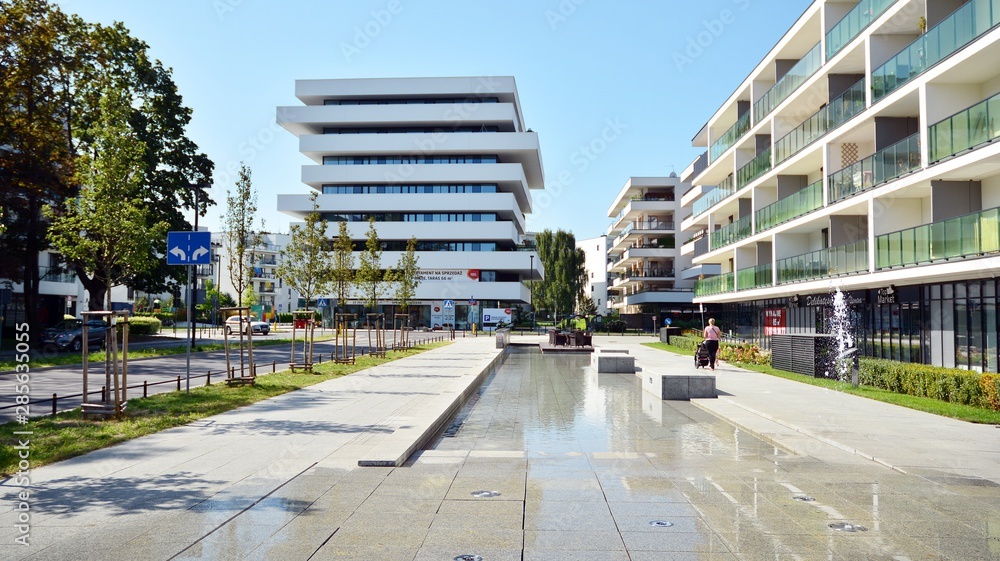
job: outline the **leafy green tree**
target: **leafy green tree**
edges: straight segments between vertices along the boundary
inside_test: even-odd
[[[244,294],[250,287],[254,272],[253,267],[256,247],[262,243],[262,235],[253,227],[257,210],[257,195],[252,185],[250,168],[242,163],[234,193],[227,190],[227,208],[224,217],[225,231],[223,237],[223,241],[228,257],[227,269],[230,280],[236,292],[236,299],[241,305],[252,305],[245,303]]]
[[[327,242],[327,222],[321,219],[317,201],[318,193],[314,192],[311,197],[313,211],[306,216],[304,226],[291,225],[291,240],[281,252],[283,261],[276,269],[277,276],[283,279],[288,286],[297,291],[305,301],[306,308],[310,310],[315,297],[328,291],[333,275],[333,265]]]
[[[414,236],[407,241],[406,250],[401,254],[392,278],[395,284],[395,297],[404,312],[408,312],[409,305],[414,298],[419,282],[418,256],[416,254],[417,240]]]
[[[583,296],[578,302],[577,313],[586,317],[591,317],[597,315],[598,309],[592,297],[588,296]]]
[[[59,214],[53,211],[48,236],[53,246],[66,258],[75,263],[105,287],[103,292],[91,292],[92,298],[99,296],[106,298],[103,309],[112,309],[110,288],[153,268],[155,260],[151,241],[166,236],[168,225],[164,222],[150,226],[149,212],[142,200],[144,142],[138,139],[128,124],[130,101],[124,91],[108,88],[101,104],[102,114],[91,130],[93,153],[81,156],[78,161],[78,181],[82,186],[78,197],[67,201]],[[102,309],[98,300],[96,309]]]
[[[381,269],[381,263],[382,247],[375,226],[375,218],[369,218],[369,229],[366,236],[365,250],[360,253],[359,260],[359,267],[355,275],[355,282],[366,308],[374,312],[378,303],[379,298],[385,294],[387,276],[391,279],[391,273],[387,273]]]
[[[582,295],[586,277],[585,270],[585,255],[581,249],[576,249],[574,234],[559,230],[554,233],[550,230],[545,230],[536,236],[536,244],[545,273],[545,277],[534,290],[534,295],[545,307],[553,310],[553,319],[557,321],[559,312],[572,313],[578,300]]]
[[[339,224],[339,235],[334,241],[332,271],[331,281],[336,295],[338,307],[342,310],[346,305],[354,278],[354,267],[355,261],[353,251],[353,241],[348,232],[346,222],[342,221]]]

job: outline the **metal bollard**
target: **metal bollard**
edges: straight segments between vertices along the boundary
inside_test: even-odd
[[[206,386],[210,386],[211,384],[211,372],[212,371],[208,370],[206,376]]]
[[[276,361],[272,361],[272,373],[275,373],[276,371]]]
[[[52,417],[56,416],[57,410],[57,400],[58,398],[56,393],[53,393],[52,398]]]
[[[143,383],[143,398],[149,397],[148,396],[148,381],[144,380]]]
[[[101,399],[102,403],[107,401],[106,396],[106,386],[102,386],[101,391]]]
[[[177,377],[177,391],[180,391],[181,389],[181,377],[179,374]]]

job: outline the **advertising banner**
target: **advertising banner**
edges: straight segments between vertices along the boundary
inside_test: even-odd
[[[764,332],[765,336],[770,336],[776,334],[786,334],[786,310],[783,308],[770,308],[764,310]]]
[[[479,269],[421,269],[417,276],[420,282],[479,282],[480,273]]]
[[[510,308],[501,309],[495,308],[485,308],[483,311],[483,325],[493,325],[501,321],[505,322],[509,324],[512,323],[512,309]]]

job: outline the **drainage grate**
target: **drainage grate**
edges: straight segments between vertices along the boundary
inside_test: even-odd
[[[497,497],[501,495],[500,491],[486,490],[473,491],[475,492],[470,493],[473,497],[480,498],[488,498]]]
[[[793,500],[804,502],[811,502],[815,501],[815,498],[807,496],[795,496],[794,495]]]
[[[649,526],[658,527],[671,527],[674,525],[671,521],[657,520],[653,520],[649,522]]]
[[[866,527],[845,522],[841,522],[837,523],[832,523],[827,526],[833,530],[851,533],[854,532],[863,532],[868,531]]]
[[[453,561],[483,561],[483,559],[480,555],[472,554],[463,554],[453,558]]]

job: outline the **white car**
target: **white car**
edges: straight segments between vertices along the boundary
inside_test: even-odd
[[[254,316],[243,316],[243,326],[242,330],[245,334],[250,329],[254,334],[269,335],[270,327],[268,323],[260,321]],[[240,326],[240,316],[231,316],[225,321],[226,334],[231,335],[235,332],[241,331]]]

